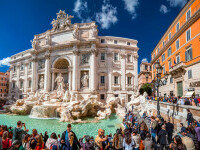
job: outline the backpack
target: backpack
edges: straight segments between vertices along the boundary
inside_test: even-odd
[[[56,144],[52,144],[51,143],[50,150],[58,150],[58,146]]]

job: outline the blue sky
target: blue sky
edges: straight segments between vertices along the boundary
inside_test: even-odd
[[[25,50],[31,48],[30,40],[32,40],[34,35],[44,32],[47,30],[52,28],[50,23],[56,16],[56,14],[60,9],[73,16],[72,23],[88,22],[92,20],[97,22],[99,30],[99,35],[108,36],[115,36],[129,38],[138,40],[139,54],[139,58],[138,63],[140,64],[145,57],[150,62],[150,54],[160,39],[187,1],[188,0],[16,0],[0,0],[0,55],[0,72],[5,71],[9,68],[9,57],[12,55]]]

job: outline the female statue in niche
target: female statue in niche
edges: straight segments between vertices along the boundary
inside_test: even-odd
[[[89,85],[88,81],[89,77],[85,71],[84,74],[81,79],[82,88],[83,87],[88,87]]]

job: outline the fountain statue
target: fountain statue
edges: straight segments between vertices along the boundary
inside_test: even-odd
[[[85,71],[84,74],[81,79],[81,83],[83,88],[90,86],[89,85],[88,81],[89,77]]]
[[[55,81],[57,84],[57,97],[59,97],[59,98],[63,96],[64,94],[64,78],[63,78],[61,73],[59,73],[59,74]]]

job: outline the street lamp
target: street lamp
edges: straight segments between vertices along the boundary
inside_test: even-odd
[[[159,86],[166,85],[168,77],[168,74],[165,74],[164,79],[165,80],[161,80],[162,69],[163,69],[159,62],[157,62],[155,63],[156,71],[156,79],[154,85],[155,83],[155,90],[157,90],[157,117],[160,118],[161,118],[160,111],[159,94]]]

